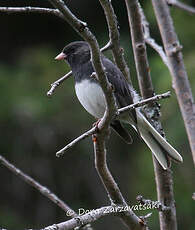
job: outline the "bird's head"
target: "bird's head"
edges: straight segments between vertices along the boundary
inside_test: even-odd
[[[83,41],[76,41],[78,42],[73,42],[64,47],[61,53],[54,58],[57,60],[66,60],[68,63],[72,68],[76,66],[89,61],[90,59],[90,49],[88,43]]]

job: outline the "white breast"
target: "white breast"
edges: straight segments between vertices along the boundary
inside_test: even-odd
[[[97,118],[102,118],[104,114],[106,106],[105,99],[103,92],[101,88],[98,84],[91,82],[87,79],[75,84],[75,88],[76,94],[80,102],[85,109],[92,115]]]

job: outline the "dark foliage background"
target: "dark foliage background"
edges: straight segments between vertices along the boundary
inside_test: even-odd
[[[110,204],[95,170],[94,165],[93,147],[90,138],[78,144],[59,159],[55,157],[55,152],[89,128],[94,121],[84,110],[78,102],[74,92],[74,84],[73,79],[67,80],[56,92],[52,98],[47,98],[46,93],[51,83],[68,71],[67,64],[54,61],[55,55],[59,53],[65,44],[81,39],[68,24],[55,17],[35,14],[27,15],[0,15],[0,26],[1,30],[0,45],[0,153],[24,171],[43,184],[47,186],[78,212],[78,208],[91,209]],[[185,162],[181,165],[173,164],[174,186],[179,230],[188,226],[188,230],[193,230],[195,223],[194,215],[195,211],[195,205],[191,198],[192,194],[195,190],[194,185],[194,171],[192,159],[183,123],[174,92],[171,87],[171,76],[156,53],[148,47],[148,52],[152,76],[156,93],[161,93],[172,90],[172,97],[161,102],[162,108],[162,122],[168,139],[183,156]],[[61,210],[2,166],[0,170],[1,185],[0,190],[0,227],[11,229],[39,228],[68,219]],[[111,170],[120,187],[122,192],[130,205],[136,205],[136,196],[140,194],[149,199],[156,200],[156,192],[151,154],[147,147],[131,129],[135,142],[131,145],[127,145],[112,133],[108,145],[108,159]],[[193,91],[195,95],[195,17],[174,7],[171,11],[175,23],[175,27],[183,47],[184,59]],[[103,12],[98,1],[82,1],[73,0],[66,3],[81,20],[86,21],[102,47],[107,41],[107,29]],[[118,18],[121,36],[121,43],[125,50],[126,59],[131,71],[132,80],[136,89],[137,85],[125,5],[123,1],[112,1]],[[160,37],[150,1],[141,1],[150,23],[152,36],[160,43]],[[0,6],[33,6],[52,7],[45,1],[1,1]],[[102,228],[106,229],[124,229],[118,219],[108,217],[95,223],[98,229]],[[159,225],[158,220],[158,214],[156,210],[149,210],[145,212],[137,211],[138,216],[149,212],[153,213],[149,223],[152,229],[157,229]],[[185,2],[195,6],[194,0]],[[107,52],[108,57],[112,56]]]

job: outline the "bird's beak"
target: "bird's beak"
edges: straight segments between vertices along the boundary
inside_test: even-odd
[[[62,60],[66,58],[68,56],[62,52],[54,58],[56,59],[54,60]]]

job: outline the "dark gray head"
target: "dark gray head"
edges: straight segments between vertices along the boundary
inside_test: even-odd
[[[61,60],[63,59],[67,61],[71,67],[71,68],[75,68],[76,66],[84,63],[89,61],[90,59],[90,49],[88,43],[83,41],[75,41],[77,42],[73,42],[64,47],[62,51],[55,59],[57,60]]]

